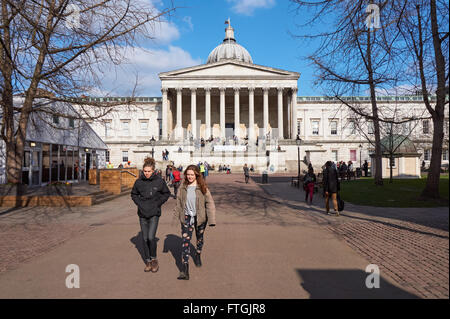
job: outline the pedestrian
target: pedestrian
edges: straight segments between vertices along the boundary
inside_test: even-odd
[[[354,175],[353,169],[353,165],[352,161],[350,161],[348,162],[347,173],[347,180],[350,180]]]
[[[306,194],[305,197],[305,201],[307,204],[308,200],[308,194],[310,198],[310,204],[312,204],[314,191],[314,188],[316,180],[316,176],[312,168],[308,169],[308,173],[305,175],[303,183],[304,185],[304,189]]]
[[[169,152],[166,148],[165,151],[166,160],[169,160]]]
[[[245,181],[245,183],[248,184],[249,178],[249,169],[246,163],[245,162],[244,168],[243,166]]]
[[[165,151],[162,151],[162,156],[163,160],[166,160],[166,156]]]
[[[366,159],[363,165],[363,169],[365,177],[369,176],[368,175],[368,163]]]
[[[337,170],[332,166],[332,162],[328,161],[325,165],[326,166],[324,171],[323,182],[323,187],[325,194],[326,211],[328,215],[331,215],[329,211],[329,199],[331,198],[333,203],[333,207],[336,215],[339,216],[337,198],[337,194],[340,189],[340,187]]]
[[[172,175],[173,173],[173,181],[174,193],[173,197],[176,199],[177,198],[177,194],[179,187],[181,183],[181,175],[180,170],[173,170]]]
[[[205,177],[205,167],[203,163],[200,163],[199,167],[200,173],[201,173],[203,178]]]
[[[161,215],[161,206],[166,202],[170,195],[170,191],[165,183],[160,176],[155,173],[155,160],[152,158],[146,158],[143,165],[143,171],[139,178],[135,182],[131,192],[131,198],[137,206],[141,230],[144,243],[144,258],[146,263],[145,272],[157,272],[159,268],[157,257],[157,246],[156,235],[159,218]]]
[[[207,178],[209,174],[209,170],[210,168],[208,163],[206,161],[204,164],[205,169],[204,176],[205,181],[206,179]]]
[[[190,244],[194,228],[196,235],[197,242],[196,253],[192,256],[197,267],[202,267],[201,254],[204,243],[204,234],[207,224],[214,227],[216,223],[215,214],[215,205],[211,194],[197,166],[195,165],[189,165],[184,174],[184,180],[183,184],[180,188],[180,193],[177,199],[177,203],[174,211],[175,215],[181,222],[182,244],[182,269],[178,278],[180,280],[189,280],[189,256],[191,255]]]

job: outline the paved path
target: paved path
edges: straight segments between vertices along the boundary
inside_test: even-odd
[[[94,207],[71,209],[40,208],[0,211],[0,298],[289,298],[408,298],[423,297],[413,287],[403,284],[381,268],[381,289],[367,289],[365,267],[374,261],[355,249],[346,238],[334,231],[333,224],[316,218],[314,209],[299,209],[300,204],[275,194],[282,189],[276,183],[263,186],[265,191],[253,181],[244,185],[242,175],[211,175],[208,180],[217,208],[217,227],[206,229],[202,268],[191,267],[191,281],[176,281],[181,249],[180,227],[171,214],[175,201],[171,198],[164,206],[158,230],[158,257],[161,269],[157,274],[143,272],[144,264],[141,257],[142,241],[135,207],[129,197],[123,197]],[[68,289],[65,285],[66,276],[65,269],[68,264],[76,264],[80,267],[81,289]],[[448,279],[448,256],[446,273]],[[448,230],[446,239],[448,252]]]

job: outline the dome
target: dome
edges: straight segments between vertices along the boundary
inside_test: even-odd
[[[401,135],[397,135],[393,134],[395,135],[390,135],[383,138],[380,141],[382,153],[389,153],[390,149],[395,150],[394,154],[413,154],[418,153],[414,144],[410,139],[405,136]]]
[[[226,34],[225,38],[222,43],[215,48],[208,56],[207,63],[213,63],[228,59],[235,60],[248,63],[253,63],[250,55],[248,51],[243,47],[237,43],[234,37],[234,29],[230,26],[229,19],[227,22],[229,25],[225,30]]]

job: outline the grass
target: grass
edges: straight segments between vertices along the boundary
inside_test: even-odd
[[[416,179],[394,179],[392,184],[389,183],[389,179],[384,179],[384,186],[375,186],[373,178],[363,178],[353,181],[345,181],[341,183],[341,196],[343,200],[355,204],[360,205],[380,207],[440,207],[449,206],[449,175],[441,175],[440,184],[440,200],[420,200],[419,197],[426,184],[426,178]]]

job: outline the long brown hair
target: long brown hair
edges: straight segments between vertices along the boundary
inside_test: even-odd
[[[195,174],[197,183],[200,188],[202,193],[205,195],[207,191],[207,186],[205,180],[204,180],[202,175],[200,172],[199,168],[195,165],[189,165],[186,169],[184,173],[184,181],[183,185],[185,186],[189,185],[189,182],[187,178],[187,172],[188,170],[192,170],[194,173]]]

